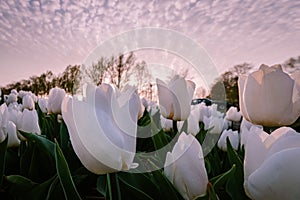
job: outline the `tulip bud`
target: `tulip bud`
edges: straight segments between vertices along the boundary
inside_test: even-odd
[[[191,135],[196,136],[199,132],[200,130],[198,118],[197,116],[198,112],[196,110],[192,110],[187,120],[187,133],[189,134],[193,134]],[[177,125],[178,125],[178,129],[181,130],[184,123],[184,121],[179,121]]]
[[[232,106],[233,107],[230,107],[226,113],[226,119],[230,121],[238,122],[240,121],[242,116],[240,112],[236,110],[238,109],[237,108]]]
[[[17,133],[16,126],[12,121],[8,121],[7,127],[8,141],[7,147],[18,147],[20,143],[20,141],[17,136]]]
[[[176,75],[168,84],[168,85],[159,79],[156,80],[158,89],[158,94],[160,109],[161,113],[165,118],[170,119],[177,121],[183,121],[187,119],[190,113],[190,106],[195,88],[195,83],[191,81],[187,81],[183,78]]]
[[[164,131],[169,131],[173,128],[173,124],[172,120],[164,118],[163,116],[160,117],[161,125]]]
[[[6,129],[7,129],[8,116],[8,112],[6,104],[5,103],[0,106],[0,143],[4,141],[7,135]]]
[[[164,171],[167,177],[170,181],[177,189],[183,197],[185,199],[193,199],[198,196],[205,194],[208,182],[208,178],[205,167],[203,154],[201,145],[195,138],[193,135],[182,132],[178,139],[178,140],[173,149],[172,152],[168,152],[167,155],[164,167]]]
[[[241,111],[244,117],[249,121],[255,124],[272,127],[277,126],[290,125],[295,122],[300,115],[300,85],[291,77],[283,71],[281,65],[276,65],[269,67],[265,65],[261,65],[258,71],[253,72],[248,76],[240,76],[238,81],[239,91],[239,99]]]
[[[218,141],[218,146],[221,150],[226,151],[227,151],[227,137],[228,137],[231,144],[234,149],[237,150],[239,145],[239,136],[238,131],[233,131],[230,129],[228,130],[224,130],[221,135]]]
[[[49,93],[47,109],[49,113],[52,113],[57,114],[61,113],[61,105],[64,98],[66,94],[65,90],[57,87],[53,88],[52,88]]]
[[[25,109],[25,108],[29,110],[31,110],[35,109],[35,105],[33,100],[31,96],[29,95],[25,95],[22,100],[22,108]]]
[[[43,113],[47,113],[47,108],[48,100],[44,98],[40,98],[38,101],[38,104],[40,108]]]
[[[32,110],[24,109],[24,110],[20,116],[19,114],[18,121],[18,129],[25,132],[30,133],[32,133],[41,134],[40,129],[38,122],[38,116],[36,110]]]
[[[209,133],[216,134],[221,134],[223,130],[224,124],[224,119],[222,118],[213,116],[209,117],[204,116],[204,120],[203,121],[204,125],[204,129],[209,131]]]
[[[6,104],[10,104],[16,102],[17,102],[17,95],[13,93],[9,94],[6,102],[8,103]]]

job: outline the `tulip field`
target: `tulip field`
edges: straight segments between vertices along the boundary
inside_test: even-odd
[[[190,199],[205,200],[232,199],[236,200],[247,199],[263,200],[268,199],[300,199],[300,84],[300,75],[299,70],[290,75],[284,72],[280,65],[270,66],[262,65],[258,70],[239,78],[239,108],[231,107],[224,113],[219,111],[216,104],[208,106],[204,103],[191,105],[195,89],[195,83],[176,75],[167,83],[157,78],[158,103],[139,97],[135,86],[127,86],[120,90],[112,85],[104,83],[98,86],[87,85],[83,96],[66,94],[65,90],[56,87],[51,89],[48,97],[38,97],[30,91],[20,91],[12,90],[0,108],[0,199],[30,199],[34,200],[47,199],[130,199],[168,199],[173,200]]]

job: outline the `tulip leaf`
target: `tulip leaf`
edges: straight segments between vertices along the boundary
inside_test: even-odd
[[[3,140],[0,144],[0,186],[2,185],[3,177],[5,169],[5,164],[6,154],[7,146],[8,138],[8,134],[4,141]]]
[[[163,174],[161,170],[157,170],[152,172],[153,176],[153,180],[154,179],[156,184],[160,191],[159,192],[157,199],[166,199],[179,200],[183,200],[183,198],[177,190],[164,174]]]
[[[27,142],[22,141],[20,145],[21,152],[20,163],[20,174],[38,183],[43,182],[53,176],[56,172],[55,168],[54,149],[54,143],[45,138],[45,137],[30,133],[22,132],[21,133],[27,140]],[[39,169],[47,169],[46,171]]]
[[[97,191],[104,196],[106,196],[106,192],[107,180],[106,175],[100,175],[97,179],[97,185],[96,183],[97,187]]]
[[[24,200],[29,199],[36,200],[45,199],[48,193],[48,191],[53,181],[57,177],[56,175],[51,178],[48,180],[40,184],[36,183],[25,177],[18,175],[10,175],[12,176],[7,176],[6,179],[10,184],[10,194],[17,199],[21,200],[24,199]]]
[[[69,169],[68,165],[60,148],[56,140],[55,149],[55,157],[57,173],[61,183],[65,196],[66,199],[74,200],[79,199],[81,199],[80,196],[77,191],[70,172]]]
[[[231,165],[235,165],[236,167],[235,171],[233,176],[230,177],[226,185],[226,189],[227,193],[231,196],[232,199],[237,200],[242,198],[243,199],[248,199],[245,193],[243,185],[244,180],[243,165],[243,164],[238,154],[233,148],[228,137],[227,137],[226,141],[227,145],[227,153],[230,166]]]
[[[159,190],[157,186],[151,179],[150,174],[146,173],[131,173],[121,172],[117,174],[120,181],[121,186],[123,186],[123,184],[126,184],[128,187],[129,192],[131,192],[135,198],[135,199],[142,195],[149,198],[150,199],[154,199],[156,198],[159,191]],[[140,194],[143,193],[145,194]]]
[[[218,191],[221,187],[225,186],[225,184],[229,179],[229,178],[233,176],[236,169],[236,165],[234,164],[231,169],[224,173],[211,179],[210,181],[213,185],[215,191]]]

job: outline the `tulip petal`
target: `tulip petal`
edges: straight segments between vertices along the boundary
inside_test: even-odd
[[[157,78],[156,80],[158,92],[158,96],[160,109],[161,115],[168,119],[172,119],[174,115],[174,108],[173,99],[173,95],[166,84],[164,82]]]
[[[259,169],[249,176],[247,186],[246,184],[247,189],[246,189],[252,198],[258,200],[272,199],[276,200],[289,199],[300,199],[300,192],[299,188],[300,182],[300,175],[299,171],[300,167],[300,159],[296,159],[300,157],[300,148],[291,148],[279,152],[274,154],[270,157],[263,163]]]

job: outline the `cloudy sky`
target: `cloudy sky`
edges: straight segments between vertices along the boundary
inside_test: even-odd
[[[69,0],[0,0],[0,86],[34,75],[38,75],[49,69],[56,73],[62,72],[68,64],[81,64],[88,54],[102,42],[108,40],[115,35],[133,29],[143,27],[159,27],[177,31],[194,40],[204,48],[213,60],[220,72],[233,65],[245,62],[250,62],[256,65],[263,63],[270,64],[281,63],[291,57],[300,55],[300,1],[287,0],[283,1],[277,0],[261,0],[257,1],[235,0],[226,1],[222,0],[211,1],[197,0],[168,1],[164,0],[126,1],[111,0],[99,1],[85,0],[81,1]]]

